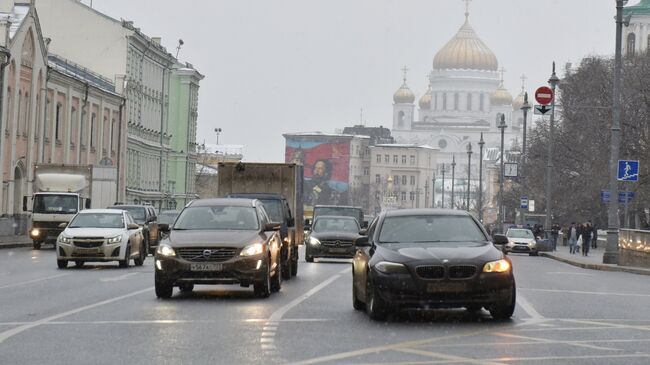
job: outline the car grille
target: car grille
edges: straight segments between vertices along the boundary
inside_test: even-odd
[[[186,260],[198,262],[204,262],[208,261],[215,262],[225,261],[230,259],[235,256],[238,249],[229,247],[223,248],[181,248],[177,250],[180,257]]]
[[[468,279],[474,276],[477,270],[476,266],[466,265],[458,265],[446,267],[435,265],[424,265],[416,267],[416,274],[423,279],[443,279],[446,277],[450,279]]]
[[[76,237],[72,239],[74,246],[84,248],[95,248],[100,247],[102,246],[104,242],[104,238],[102,237]]]
[[[57,229],[64,230],[58,226],[63,222],[38,222],[35,224],[33,224],[33,228],[50,229]]]
[[[322,239],[321,244],[325,246],[336,247],[350,247],[354,244],[353,243],[352,241],[342,240],[323,240]]]

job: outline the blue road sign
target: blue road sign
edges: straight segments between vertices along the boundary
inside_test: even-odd
[[[601,200],[601,203],[609,203],[610,199],[610,192],[606,190],[601,190],[600,196]]]
[[[520,199],[520,209],[528,209],[528,200],[527,196],[522,196]]]
[[[617,179],[620,181],[638,181],[639,165],[639,160],[618,160],[618,170]]]
[[[626,203],[626,195],[627,197],[627,203],[631,202],[633,200],[634,196],[635,195],[633,191],[626,191],[628,192],[622,191],[624,192],[619,192],[619,194],[618,199],[619,203]]]

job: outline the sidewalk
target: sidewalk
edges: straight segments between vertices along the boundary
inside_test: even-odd
[[[551,258],[560,261],[579,267],[587,269],[609,271],[626,272],[643,275],[650,275],[650,268],[646,268],[625,266],[621,266],[613,264],[603,264],[603,255],[605,250],[604,241],[603,244],[598,246],[599,247],[595,249],[591,247],[588,256],[582,256],[582,253],[569,254],[569,246],[558,245],[556,252],[540,252],[540,256]]]
[[[23,247],[32,247],[32,240],[26,235],[13,235],[11,236],[0,236],[0,249],[12,248]]]

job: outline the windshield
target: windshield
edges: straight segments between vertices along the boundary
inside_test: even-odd
[[[329,217],[321,217],[316,220],[312,230],[314,232],[325,232],[330,231],[352,233],[358,233],[360,229],[356,219]]]
[[[535,238],[531,230],[525,229],[509,229],[506,234],[507,237],[512,238],[527,238],[531,239]]]
[[[143,222],[145,218],[145,207],[132,207],[117,206],[109,208],[112,209],[117,209],[124,210],[130,213],[135,222]]]
[[[358,220],[362,219],[363,214],[360,209],[356,208],[331,207],[316,207],[314,211],[314,218],[318,216],[345,216],[352,217]]]
[[[158,216],[158,223],[163,224],[172,224],[180,212],[178,211],[167,211],[160,213]]]
[[[173,229],[178,230],[255,230],[259,229],[259,225],[255,208],[251,207],[237,206],[201,206],[197,207],[189,207],[183,210],[175,222]]]
[[[261,201],[268,215],[272,222],[283,222],[282,204],[282,200],[275,200],[263,199]]]
[[[57,213],[62,214],[75,214],[78,210],[78,197],[74,195],[47,195],[39,194],[34,196],[34,202],[33,213],[48,213],[53,214]]]
[[[68,227],[71,228],[124,228],[123,214],[107,213],[81,213],[74,217],[74,218],[70,223]]]
[[[486,241],[486,238],[476,223],[469,217],[463,216],[424,215],[426,216],[405,216],[387,217],[380,228],[379,243],[407,243],[466,242]]]

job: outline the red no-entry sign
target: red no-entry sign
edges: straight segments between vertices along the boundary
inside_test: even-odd
[[[543,105],[547,105],[551,103],[553,101],[553,97],[554,97],[552,89],[548,87],[544,86],[542,86],[537,89],[535,93],[535,98],[539,104]]]

